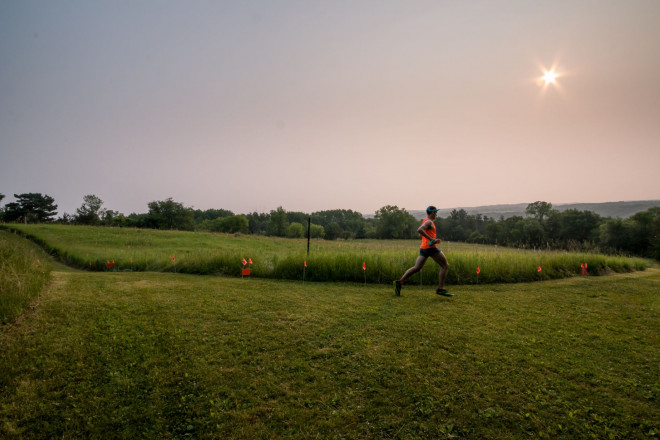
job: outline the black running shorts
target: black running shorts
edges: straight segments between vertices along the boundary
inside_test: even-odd
[[[420,248],[420,256],[425,257],[427,258],[440,253],[440,250],[435,247],[431,247],[433,248],[428,248],[426,249]]]

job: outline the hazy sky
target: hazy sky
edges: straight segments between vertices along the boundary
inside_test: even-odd
[[[12,202],[14,193],[39,192],[54,197],[61,213],[73,214],[86,194],[95,194],[105,202],[104,207],[126,213],[147,211],[147,202],[169,198],[198,209],[223,208],[239,213],[266,212],[281,206],[288,211],[351,209],[369,214],[387,204],[413,210],[432,204],[444,208],[541,201],[560,203],[660,199],[660,0],[447,1],[367,0],[175,1],[1,0],[0,5],[0,191]],[[556,66],[557,84],[540,83],[539,76]]]

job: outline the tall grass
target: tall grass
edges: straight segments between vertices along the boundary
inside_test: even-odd
[[[20,315],[39,294],[50,276],[50,266],[42,259],[42,253],[26,240],[8,232],[0,231],[0,325],[12,322]]]
[[[56,225],[11,225],[16,229],[35,240],[66,263],[79,268],[100,271],[151,271],[240,276],[243,258],[252,258],[254,263],[251,267],[253,276],[266,278],[318,281],[342,281],[376,283],[388,283],[400,277],[406,269],[414,264],[418,250],[418,242],[414,240],[395,240],[313,241],[309,254],[306,254],[307,241],[257,236],[238,236],[222,234]],[[494,246],[480,246],[455,243],[444,243],[440,246],[448,257],[450,268],[447,281],[451,284],[473,284],[527,282],[563,278],[580,274],[582,264],[587,263],[589,274],[598,275],[613,272],[627,272],[647,269],[649,262],[639,258],[616,257],[597,254],[508,249]],[[430,259],[421,274],[411,279],[410,283],[437,284],[438,266]],[[108,268],[107,261],[114,262],[114,267]]]

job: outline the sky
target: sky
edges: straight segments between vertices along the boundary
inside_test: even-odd
[[[74,214],[88,193],[102,198],[105,208],[127,214],[148,212],[148,202],[170,199],[196,209],[226,209],[237,213],[268,212],[280,206],[289,211],[311,212],[345,208],[371,215],[386,204],[416,211],[432,204],[440,208],[546,201],[556,204],[660,199],[660,0],[409,0],[271,0],[267,1],[137,0],[4,0],[0,2],[0,192],[13,202],[13,194],[36,192],[54,197],[59,213]],[[539,80],[548,70],[557,74],[555,83]]]

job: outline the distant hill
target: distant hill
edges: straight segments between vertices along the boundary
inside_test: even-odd
[[[561,212],[570,209],[595,212],[603,217],[611,217],[626,218],[631,216],[638,212],[644,211],[654,207],[660,207],[660,200],[651,200],[649,201],[628,201],[597,203],[553,204],[553,208]],[[501,217],[508,218],[515,216],[525,216],[525,210],[529,203],[523,203],[519,204],[509,204],[469,207],[445,208],[438,210],[438,217],[447,218],[454,209],[458,210],[463,209],[470,215],[482,214],[482,215],[497,219]],[[425,218],[426,214],[424,210],[412,210],[408,213],[419,219]]]

